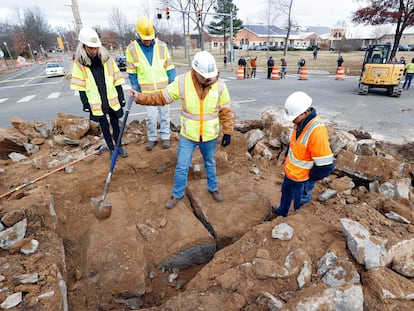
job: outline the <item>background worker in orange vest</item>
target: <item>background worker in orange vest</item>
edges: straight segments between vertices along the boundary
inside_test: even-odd
[[[251,58],[251,65],[252,69],[251,78],[256,78],[257,64],[257,56]]]
[[[312,98],[304,92],[299,91],[293,93],[286,99],[284,117],[288,120],[294,122],[294,130],[290,139],[290,143],[286,153],[284,164],[285,170],[285,176],[282,185],[282,195],[279,208],[272,206],[272,210],[263,221],[269,221],[278,216],[282,216],[287,217],[293,199],[294,202],[294,210],[296,211],[304,204],[310,202],[312,196],[312,192],[316,182],[328,176],[334,168],[334,158],[329,143],[327,130],[314,108],[310,107],[312,103]]]
[[[181,104],[181,121],[180,138],[177,153],[177,161],[174,176],[174,184],[171,197],[166,204],[165,208],[174,208],[184,196],[187,183],[188,171],[192,161],[192,155],[198,146],[202,154],[207,181],[207,188],[216,202],[223,202],[223,196],[218,190],[218,182],[216,174],[216,167],[215,156],[217,141],[221,129],[224,134],[221,143],[222,148],[228,146],[231,142],[231,136],[233,132],[233,126],[232,111],[230,107],[231,102],[228,90],[223,80],[219,79],[219,75],[214,57],[206,51],[202,51],[195,54],[192,64],[192,70],[179,76],[162,91],[143,94],[130,89],[129,96],[134,96],[134,100],[140,105],[167,105],[179,99]]]

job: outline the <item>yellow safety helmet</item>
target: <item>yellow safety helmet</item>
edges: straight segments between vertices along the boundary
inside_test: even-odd
[[[137,20],[135,27],[136,31],[139,36],[141,40],[151,40],[155,38],[155,33],[153,25],[151,21],[146,17],[142,17]]]

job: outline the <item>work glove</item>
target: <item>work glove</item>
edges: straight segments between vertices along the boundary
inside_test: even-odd
[[[83,103],[83,111],[86,112],[90,112],[90,107],[89,103]]]
[[[227,134],[224,134],[222,139],[221,144],[222,147],[226,147],[226,146],[230,145],[231,141],[231,135]]]

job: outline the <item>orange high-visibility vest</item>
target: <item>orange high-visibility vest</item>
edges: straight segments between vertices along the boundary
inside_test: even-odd
[[[293,132],[290,140],[289,151],[284,165],[285,167],[285,173],[288,178],[297,181],[305,181],[309,179],[309,174],[311,169],[314,165],[321,166],[332,164],[334,159],[329,143],[327,129],[323,124],[321,119],[318,115],[307,124],[297,139],[296,136],[296,127]]]

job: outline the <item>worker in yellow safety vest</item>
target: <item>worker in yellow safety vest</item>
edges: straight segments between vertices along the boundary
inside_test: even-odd
[[[194,57],[191,71],[179,76],[163,90],[152,93],[141,93],[130,90],[128,96],[134,96],[134,100],[140,105],[167,105],[179,99],[181,112],[181,121],[180,138],[177,153],[177,161],[174,176],[174,184],[171,197],[166,204],[166,208],[174,208],[184,196],[187,183],[188,171],[191,164],[193,153],[198,145],[203,157],[208,189],[215,201],[219,202],[223,201],[223,196],[218,190],[215,156],[217,140],[222,130],[224,134],[221,143],[222,148],[230,144],[233,131],[232,111],[230,107],[231,102],[228,90],[223,80],[220,80],[214,56],[205,51],[200,51]]]
[[[114,60],[102,45],[99,37],[95,30],[85,27],[80,30],[78,38],[79,42],[76,52],[76,57],[73,64],[70,88],[79,92],[84,111],[90,113],[90,119],[100,124],[102,133],[110,153],[111,159],[114,152],[114,146],[117,142],[120,131],[119,120],[123,115],[123,108],[125,105],[124,95],[122,86],[125,82],[123,76]],[[118,152],[121,157],[128,157],[127,153],[121,146]],[[111,124],[113,137],[111,135],[108,120],[108,115]]]
[[[300,91],[291,94],[286,100],[284,114],[285,119],[294,123],[294,128],[286,154],[284,162],[285,174],[281,189],[282,193],[279,208],[273,206],[271,211],[263,221],[269,221],[278,216],[288,216],[289,210],[293,199],[294,202],[294,210],[296,211],[303,205],[311,201],[312,196],[312,192],[316,182],[328,176],[334,168],[334,158],[330,147],[327,130],[321,119],[317,114],[315,109],[311,107],[312,99],[308,94]]]
[[[167,46],[165,43],[155,38],[155,32],[152,22],[146,17],[142,17],[137,20],[135,28],[139,39],[131,41],[126,50],[127,71],[130,79],[131,85],[137,92],[148,93],[163,89],[170,83],[174,81],[176,75],[176,71],[171,59]],[[146,107],[147,142],[146,149],[150,152],[157,143],[157,130],[158,114],[160,121],[160,136],[162,144],[162,148],[167,149],[170,147],[170,125],[169,106]]]

